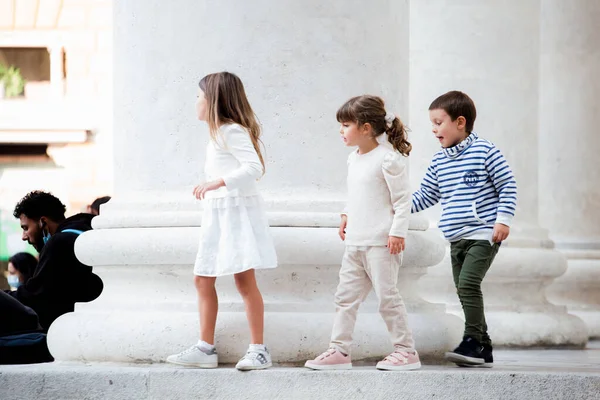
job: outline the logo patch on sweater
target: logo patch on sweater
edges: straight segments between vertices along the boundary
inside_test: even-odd
[[[480,176],[474,171],[469,171],[464,174],[463,178],[464,182],[467,186],[472,187],[476,186],[480,178]]]

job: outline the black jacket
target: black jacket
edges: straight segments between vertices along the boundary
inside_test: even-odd
[[[39,257],[39,262],[31,278],[10,294],[23,304],[31,308],[38,314],[40,323],[43,329],[47,331],[53,321],[63,314],[74,311],[75,302],[88,302],[97,298],[103,290],[102,280],[92,272],[92,267],[83,264],[75,257],[74,246],[78,234],[62,231],[69,229],[84,231],[91,230],[92,214],[77,214],[62,222],[43,248]]]

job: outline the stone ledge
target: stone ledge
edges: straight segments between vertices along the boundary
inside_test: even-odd
[[[194,265],[201,231],[201,227],[163,227],[154,228],[95,229],[81,234],[75,243],[75,252],[79,260],[88,265],[100,266],[147,265]],[[339,265],[344,253],[345,246],[338,236],[338,228],[314,227],[272,227],[271,232],[277,253],[279,265]],[[403,265],[422,269],[437,264],[443,257],[446,250],[444,241],[432,232],[425,231],[409,230]],[[111,249],[110,253],[103,250]]]
[[[186,369],[170,365],[80,364],[53,363],[41,365],[0,366],[0,398],[7,400],[43,399],[48,400],[90,399],[106,399],[238,399],[386,399],[507,399],[549,400],[556,399],[592,399],[600,393],[600,372],[569,372],[555,368],[542,368],[526,370],[512,369],[506,366],[490,370],[435,366],[428,366],[419,371],[399,373],[378,371],[371,367],[359,367],[349,371],[312,371],[302,368],[279,367],[264,371],[240,372],[230,367],[213,370]]]

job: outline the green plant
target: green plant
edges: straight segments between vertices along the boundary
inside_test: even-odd
[[[0,65],[0,84],[3,84],[5,89],[5,97],[9,98],[19,96],[23,94],[25,85],[25,80],[22,76],[19,69],[13,66],[7,67],[3,65]]]
[[[0,89],[4,89],[4,77],[8,70],[8,69],[5,65],[1,64],[0,65]]]

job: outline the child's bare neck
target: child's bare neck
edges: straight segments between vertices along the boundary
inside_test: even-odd
[[[375,139],[374,141],[370,141],[365,143],[358,146],[358,154],[365,154],[375,149],[379,144]]]

